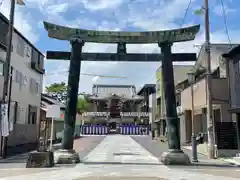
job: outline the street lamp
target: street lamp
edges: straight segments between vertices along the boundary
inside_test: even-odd
[[[192,138],[191,136],[192,142],[192,161],[194,162],[198,162],[197,151],[197,144],[195,130],[194,112],[195,111],[194,108],[194,95],[193,97],[194,93],[193,87],[195,80],[195,76],[193,72],[191,72],[187,74],[188,76],[188,81],[190,85],[191,91],[191,104],[192,114],[191,112],[192,118]]]

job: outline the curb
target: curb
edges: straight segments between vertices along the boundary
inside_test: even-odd
[[[184,150],[192,151],[192,149],[189,149],[183,146],[180,148],[186,149]],[[207,156],[207,155],[198,151],[197,153],[201,155]]]
[[[226,163],[229,163],[229,165],[225,164],[227,165],[220,165],[223,166],[227,166],[232,165],[230,166],[240,167],[240,162],[236,162],[235,160],[231,159],[217,158],[219,159],[215,159]],[[192,151],[193,150],[183,147],[181,148],[188,151]],[[206,154],[199,152],[197,153],[204,156],[208,156]]]
[[[240,167],[240,162],[235,161],[237,160],[229,159],[225,159],[221,158],[220,160],[225,161],[223,162],[227,162],[231,164],[237,166],[235,167]]]

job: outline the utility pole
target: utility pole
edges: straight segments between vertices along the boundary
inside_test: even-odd
[[[207,122],[208,140],[208,154],[210,159],[216,158],[215,157],[215,129],[214,127],[215,125],[213,121],[213,116],[212,97],[212,93],[211,74],[211,59],[210,44],[210,40],[209,13],[209,4],[208,0],[205,0],[204,10],[205,14],[205,18],[204,16],[205,22],[205,50],[207,57],[207,65],[206,70],[207,70],[206,74],[207,88]]]
[[[9,76],[11,61],[10,63],[11,59],[12,41],[13,28],[14,18],[15,4],[15,0],[11,0],[11,4],[9,22],[8,31],[7,42],[7,46],[6,59],[4,65],[4,82],[2,94],[2,106],[4,103],[5,105],[8,100],[8,92],[9,80],[10,74]],[[5,157],[6,138],[1,135],[2,140],[1,145],[1,156],[4,157]],[[3,116],[1,113],[1,121],[3,121]],[[2,130],[3,126],[2,128],[1,126],[1,132]],[[8,104],[10,103],[9,101]],[[9,105],[8,106],[9,108]]]

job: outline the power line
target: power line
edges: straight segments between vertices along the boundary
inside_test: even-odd
[[[181,28],[185,22],[185,20],[187,16],[187,14],[189,10],[191,3],[192,5],[192,0],[189,0],[189,2],[187,8],[186,8],[184,16],[180,25]]]
[[[223,15],[224,24],[225,28],[225,30],[228,40],[231,46],[231,43],[232,45],[231,41],[228,29],[227,20],[225,7],[223,1],[224,0],[220,0],[221,2],[221,7]]]

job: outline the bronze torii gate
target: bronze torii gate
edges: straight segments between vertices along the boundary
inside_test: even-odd
[[[172,54],[171,49],[174,42],[180,42],[194,40],[196,35],[200,29],[200,25],[197,25],[185,28],[163,31],[130,32],[104,31],[97,31],[71,28],[57,25],[52,23],[44,22],[44,26],[48,33],[48,37],[60,40],[69,40],[72,46],[71,52],[47,51],[47,59],[58,59],[70,60],[70,63],[68,79],[68,85],[66,107],[64,121],[64,135],[62,144],[63,152],[69,152],[68,158],[71,162],[74,160],[79,161],[79,156],[74,155],[73,144],[73,138],[76,116],[76,108],[78,95],[81,61],[130,61],[135,62],[158,61],[162,61],[163,83],[166,108],[166,117],[168,133],[168,143],[169,151],[162,154],[161,161],[165,164],[186,164],[190,162],[188,157],[181,149],[180,145],[179,122],[176,109],[176,104],[174,80],[172,61],[196,61],[196,53],[185,54],[187,53]],[[117,53],[82,53],[82,48],[85,42],[106,43],[118,43]],[[126,44],[145,44],[147,43],[157,43],[161,50],[161,54],[145,54],[127,53]]]

